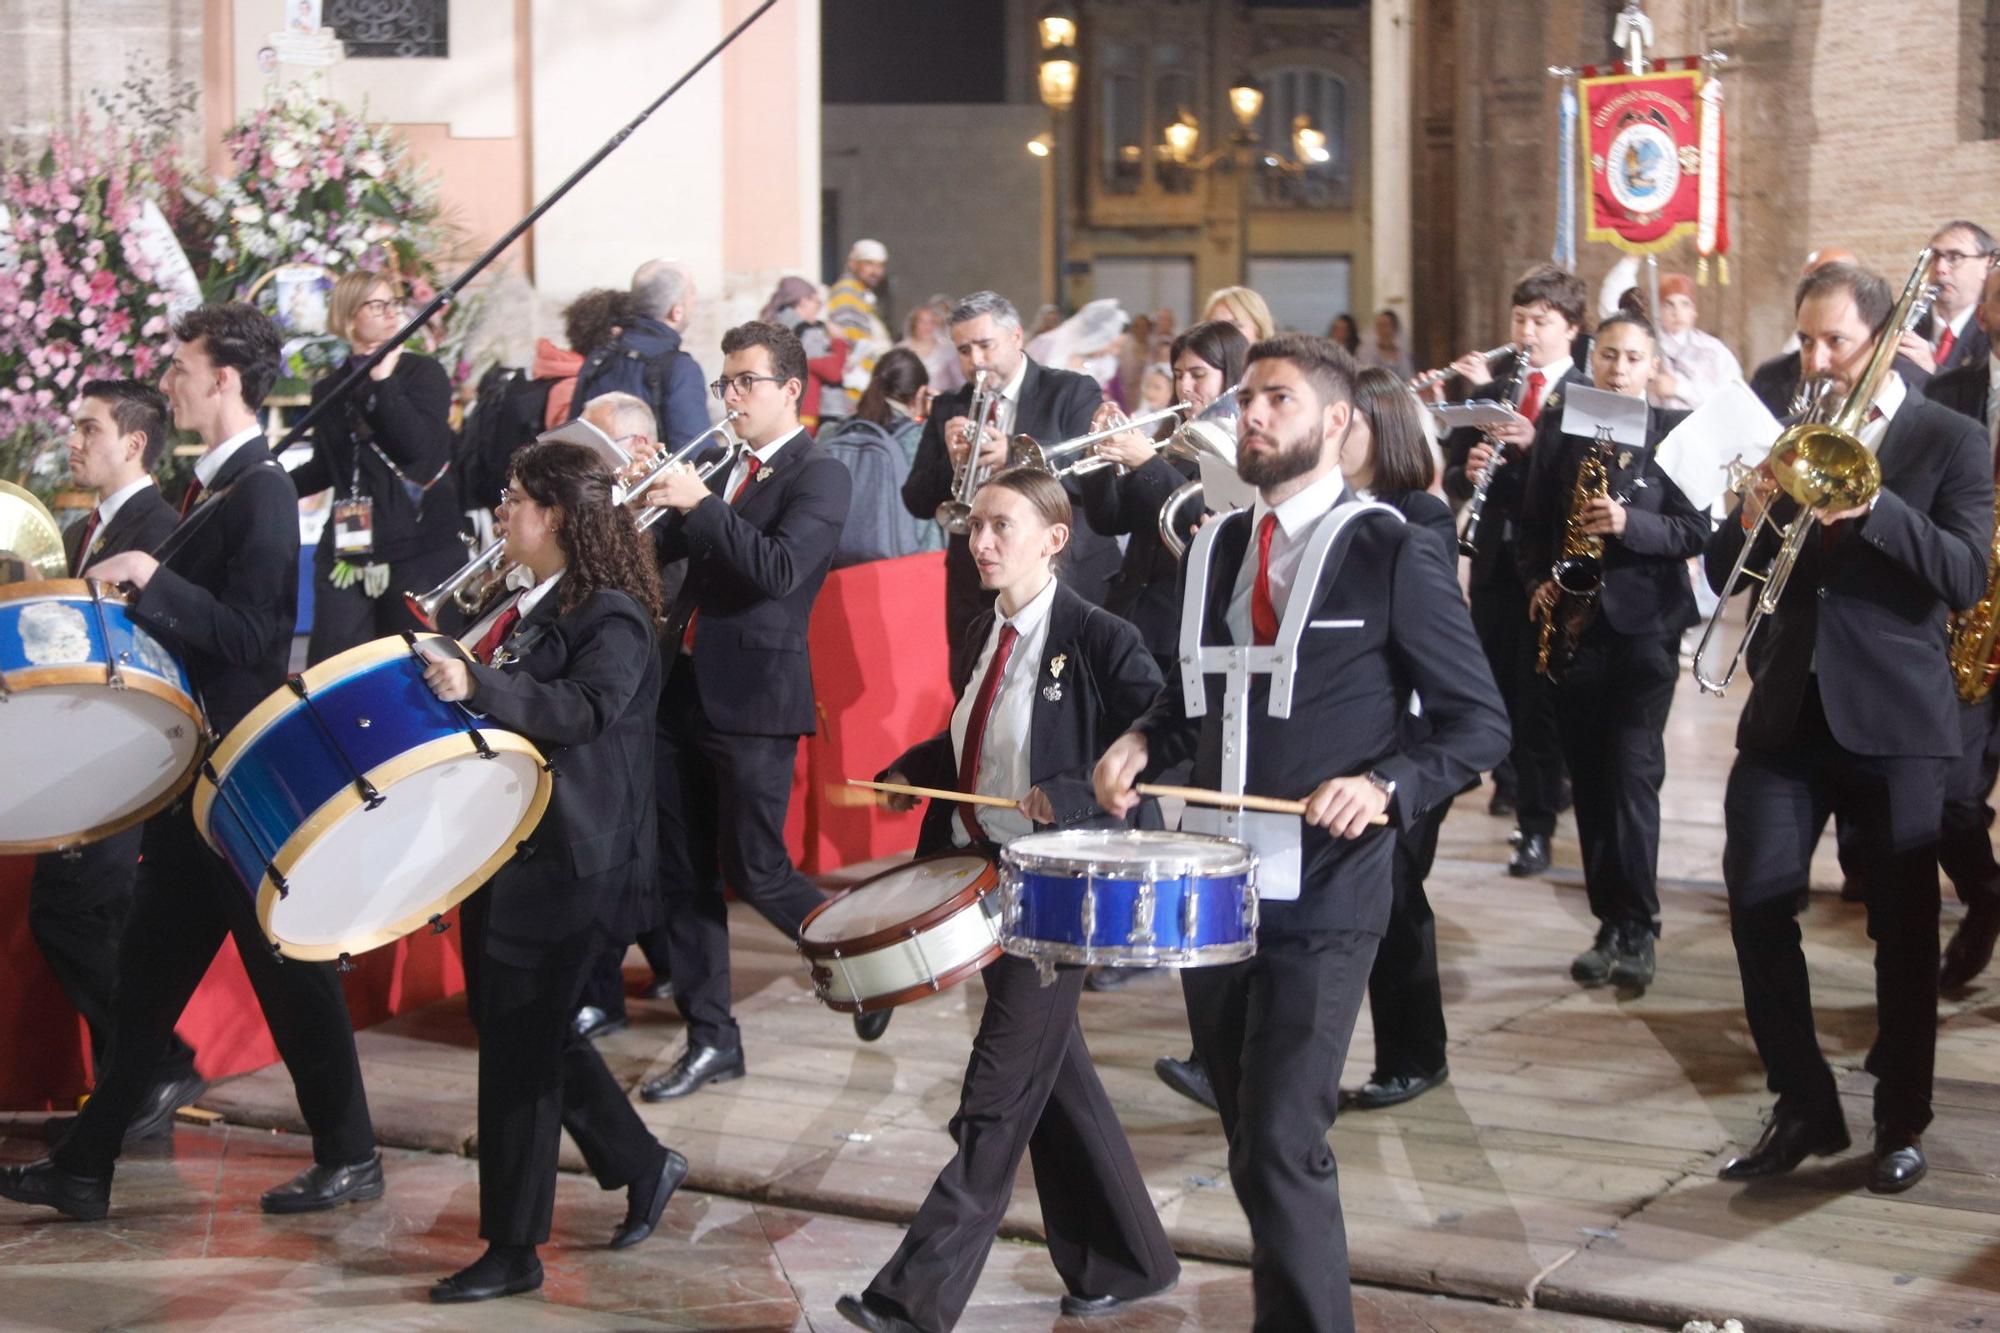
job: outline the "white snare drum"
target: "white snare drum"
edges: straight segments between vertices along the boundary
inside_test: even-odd
[[[874,877],[815,909],[803,922],[797,947],[810,963],[817,996],[829,1007],[843,1012],[871,1013],[929,996],[981,970],[1000,955],[996,868],[982,856],[950,854],[921,860]]]

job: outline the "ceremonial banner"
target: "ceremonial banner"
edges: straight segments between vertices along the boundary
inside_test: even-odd
[[[1634,255],[1657,252],[1696,230],[1700,214],[1703,168],[1715,171],[1720,184],[1720,155],[1705,163],[1701,138],[1702,74],[1698,69],[1661,69],[1641,75],[1613,74],[1582,78],[1584,146],[1589,160],[1586,239],[1608,242]]]

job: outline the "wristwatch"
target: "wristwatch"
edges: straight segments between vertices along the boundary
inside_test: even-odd
[[[1386,800],[1393,800],[1397,785],[1394,780],[1383,776],[1380,772],[1372,770],[1366,774],[1367,781],[1383,794]]]

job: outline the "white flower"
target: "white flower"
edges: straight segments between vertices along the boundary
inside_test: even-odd
[[[239,224],[247,226],[255,225],[263,220],[263,210],[253,203],[245,203],[232,209],[230,215],[233,221]]]
[[[304,159],[303,151],[291,139],[281,139],[270,148],[270,156],[273,163],[281,169],[289,170],[301,164]]]
[[[372,178],[380,178],[387,169],[388,165],[383,155],[373,148],[367,148],[356,154],[353,159],[352,165],[355,169]]]
[[[362,234],[364,241],[370,244],[377,244],[393,238],[396,234],[396,227],[384,221],[378,221],[369,225]]]

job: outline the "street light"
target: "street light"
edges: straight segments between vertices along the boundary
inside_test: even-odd
[[[1061,137],[1061,116],[1074,104],[1080,73],[1077,58],[1078,23],[1074,7],[1059,0],[1044,6],[1036,20],[1041,52],[1038,74],[1038,88],[1041,101],[1049,109],[1052,125],[1040,152],[1031,144],[1029,149],[1039,157],[1051,157]],[[1066,314],[1066,189],[1067,163],[1059,158],[1050,162],[1054,183],[1055,232],[1054,237],[1054,304]]]
[[[1264,94],[1260,86],[1246,72],[1233,80],[1228,91],[1228,98],[1231,109],[1238,121],[1242,133],[1246,136],[1250,134],[1263,106]]]
[[[1052,135],[1047,131],[1043,131],[1027,142],[1026,149],[1032,155],[1038,158],[1049,158],[1053,151],[1053,142]]]

